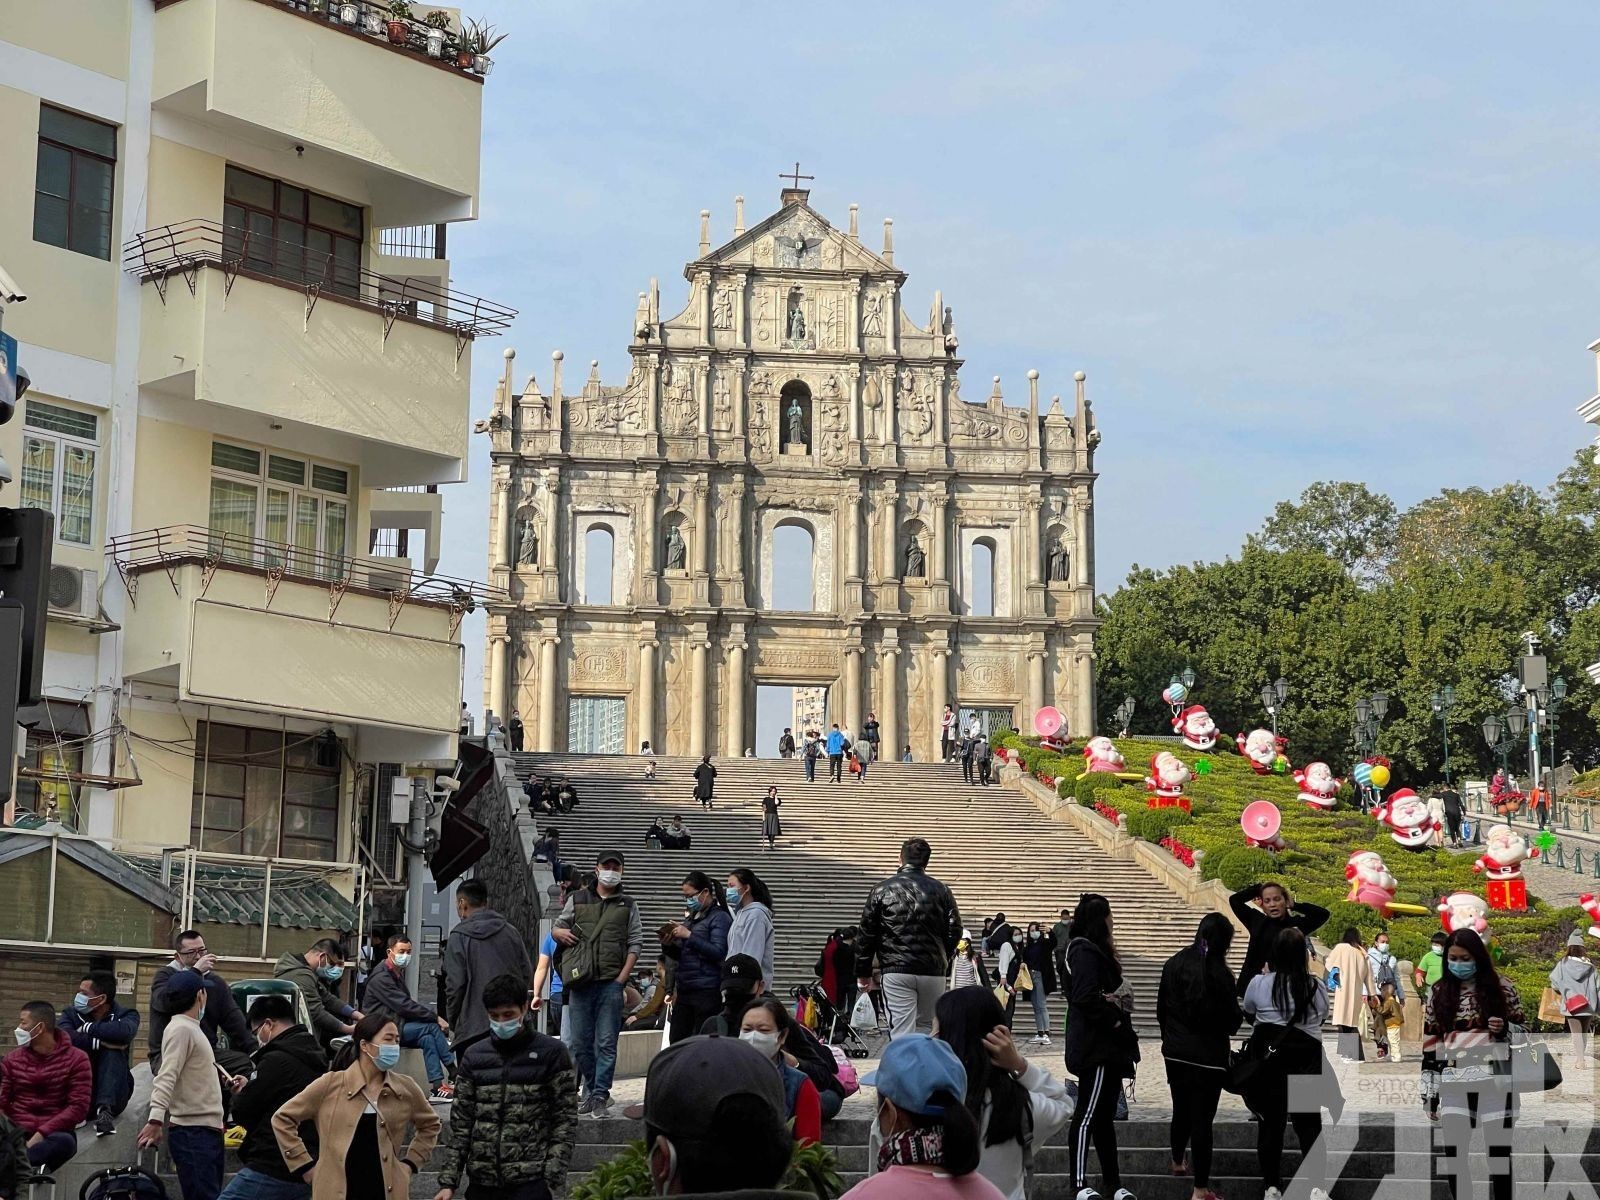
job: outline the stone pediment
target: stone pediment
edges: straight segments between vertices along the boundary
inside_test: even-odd
[[[1027,446],[1029,413],[1026,409],[1006,407],[992,400],[984,403],[969,403],[959,398],[958,394],[947,398],[947,418],[950,441],[991,443],[1009,448],[1018,448]]]
[[[788,270],[819,270],[888,275],[897,274],[896,268],[878,255],[833,227],[806,203],[795,203],[785,207],[707,256],[700,262],[723,266],[739,265]]]

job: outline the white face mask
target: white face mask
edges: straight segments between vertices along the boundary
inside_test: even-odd
[[[740,1040],[750,1045],[765,1057],[772,1059],[776,1058],[780,1046],[778,1034],[757,1030],[750,1030],[740,1032]]]
[[[411,959],[411,954],[408,952],[404,953],[396,953],[394,957],[395,965],[402,968],[408,965]]]
[[[615,888],[621,884],[624,875],[618,870],[606,869],[597,872],[598,883],[609,888]]]
[[[21,1027],[17,1027],[14,1031],[14,1036],[17,1043],[20,1047],[25,1047],[29,1045],[33,1039],[33,1035],[28,1029]]]

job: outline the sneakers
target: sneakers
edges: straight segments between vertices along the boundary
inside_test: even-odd
[[[588,1115],[594,1120],[599,1121],[609,1120],[613,1115],[609,1097],[599,1097],[592,1100]]]
[[[1102,1200],[1099,1193],[1093,1189],[1088,1187],[1083,1187],[1076,1194],[1075,1200]]]
[[[592,1096],[585,1095],[580,1097],[577,1110],[578,1116],[589,1116],[592,1112],[594,1101]]]
[[[1262,1200],[1282,1200],[1282,1194],[1281,1190],[1275,1187],[1270,1187],[1265,1190]]]
[[[455,1094],[454,1086],[449,1081],[441,1081],[432,1087],[429,1093],[429,1100],[433,1103],[449,1103],[453,1102]]]
[[[1328,1193],[1324,1189],[1314,1187],[1310,1191],[1309,1196],[1309,1200],[1330,1200]]]
[[[115,1133],[115,1119],[109,1108],[102,1106],[97,1112],[94,1123],[96,1137],[102,1137]]]
[[[1125,1188],[1119,1188],[1114,1195],[1114,1200],[1137,1200],[1132,1192]]]

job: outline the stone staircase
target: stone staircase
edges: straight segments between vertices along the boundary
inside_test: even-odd
[[[625,887],[639,899],[646,928],[682,916],[681,881],[688,870],[701,869],[720,883],[734,867],[748,867],[769,884],[775,901],[777,983],[781,994],[814,980],[813,966],[830,930],[857,922],[870,887],[896,869],[903,839],[924,836],[934,848],[930,872],[952,888],[967,926],[976,933],[985,917],[1003,910],[1011,921],[1053,923],[1061,907],[1071,908],[1085,890],[1106,894],[1115,915],[1117,939],[1138,1006],[1136,1020],[1145,1032],[1153,1032],[1156,989],[1163,961],[1191,939],[1200,916],[1134,864],[1110,861],[1084,835],[1041,814],[1028,799],[1007,787],[965,785],[958,765],[873,763],[866,783],[826,783],[824,763],[817,782],[805,783],[801,760],[717,759],[716,806],[707,813],[692,799],[694,759],[660,758],[655,780],[644,779],[644,761],[636,757],[524,754],[516,756],[518,774],[565,775],[577,785],[581,804],[573,814],[538,820],[561,830],[563,860],[586,869],[602,849],[617,848],[627,856]],[[646,849],[643,835],[654,818],[681,815],[694,837],[689,852]],[[772,852],[762,839],[760,800],[773,782],[779,786],[784,835]],[[1020,1005],[1017,1026],[1031,1033],[1032,1017]],[[1060,998],[1053,1023],[1060,1028]]]

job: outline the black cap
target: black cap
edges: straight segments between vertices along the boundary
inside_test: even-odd
[[[596,865],[600,866],[610,862],[614,862],[619,866],[625,866],[625,860],[622,852],[615,850],[606,850],[597,855],[596,861]]]
[[[716,1103],[729,1097],[745,1095],[759,1098],[771,1107],[775,1126],[783,1124],[786,1106],[782,1078],[767,1058],[738,1039],[693,1035],[661,1051],[651,1063],[647,1073],[644,1096],[644,1123],[670,1137],[705,1141],[716,1135]]]
[[[724,987],[732,983],[746,983],[752,985],[764,979],[761,964],[752,955],[736,954],[726,958],[723,964],[721,980]]]

